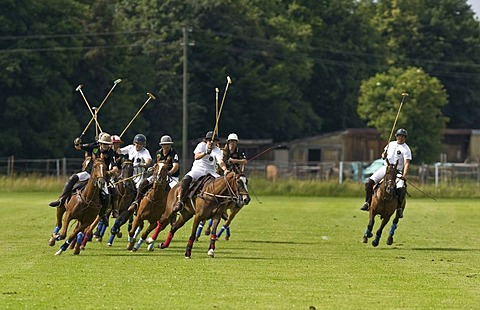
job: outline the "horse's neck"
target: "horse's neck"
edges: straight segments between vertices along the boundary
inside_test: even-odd
[[[82,193],[85,198],[95,198],[95,196],[100,197],[96,194],[98,193],[100,189],[94,185],[95,181],[94,177],[91,176],[86,185]]]
[[[210,183],[211,191],[216,191],[216,194],[221,194],[227,191],[228,193],[228,188],[233,186],[230,183],[235,180],[234,176],[232,177],[228,175],[227,176],[223,176],[216,178]],[[210,189],[208,185],[206,190]]]

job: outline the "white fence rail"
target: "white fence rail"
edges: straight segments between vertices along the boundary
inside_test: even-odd
[[[369,176],[364,170],[371,163],[361,162],[310,162],[306,164],[283,163],[255,160],[247,165],[247,173],[265,177],[271,179],[282,179],[291,178],[295,179],[324,181],[329,180],[337,180],[342,183],[348,180],[356,182],[364,182],[365,178]],[[33,174],[65,178],[79,171],[84,158],[27,159],[17,159],[12,156],[7,158],[0,158],[0,175],[14,176],[13,175]],[[455,184],[459,182],[468,182],[480,184],[480,163],[471,164],[451,163],[436,163],[429,165],[412,165],[409,172],[409,180],[413,180],[421,184]],[[190,169],[190,161],[188,164]]]

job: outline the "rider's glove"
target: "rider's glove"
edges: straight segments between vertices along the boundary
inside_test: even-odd
[[[75,138],[74,143],[75,145],[79,145],[83,142],[82,141],[80,137],[76,137],[78,138]]]

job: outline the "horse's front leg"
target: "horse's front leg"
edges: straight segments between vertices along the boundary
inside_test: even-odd
[[[211,229],[210,240],[209,249],[207,253],[208,255],[209,256],[213,258],[215,254],[214,255],[215,247],[215,243],[218,237],[217,238],[216,232],[220,218],[216,217],[212,219],[212,224]]]
[[[398,225],[399,219],[399,218],[400,217],[396,216],[393,221],[389,234],[389,236],[387,240],[387,245],[392,245],[394,240],[393,237]]]
[[[372,232],[375,221],[375,216],[372,209],[370,209],[369,216],[369,222],[367,226],[367,228],[364,234],[362,241],[363,243],[367,243],[368,242],[368,238],[370,238],[374,235],[373,234]]]
[[[136,239],[140,233],[143,225],[142,224],[143,220],[140,220],[139,216],[135,217],[135,218],[131,228],[129,231],[128,242],[127,246],[127,250],[132,250],[134,249],[134,245],[136,241]]]
[[[190,259],[194,241],[195,241],[196,233],[198,227],[201,220],[197,213],[197,216],[195,216],[194,221],[192,227],[191,234],[188,241],[186,249],[185,256],[186,259]]]
[[[138,241],[134,246],[133,251],[137,251],[140,247],[142,243],[146,240],[149,234],[157,225],[157,221],[152,221],[141,236]],[[154,245],[150,244],[148,247],[149,252],[154,250]]]
[[[378,246],[382,233],[384,228],[388,222],[390,218],[391,217],[384,217],[379,228],[376,232],[376,234],[375,238],[372,242],[372,244],[374,247]]]
[[[177,230],[181,228],[187,221],[193,217],[193,214],[183,209],[180,213],[180,215],[178,219],[172,223],[171,221],[171,228],[164,242],[158,245],[159,248],[164,249],[168,247],[173,237]]]
[[[225,240],[229,240],[231,234],[230,233],[230,225],[233,220],[240,210],[241,209],[234,206],[233,206],[230,213],[229,213],[228,217],[223,225],[219,231],[217,235],[217,238],[221,238],[220,237],[225,230],[226,232]]]

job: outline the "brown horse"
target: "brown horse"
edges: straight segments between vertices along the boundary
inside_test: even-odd
[[[137,213],[129,233],[127,250],[137,251],[143,242],[147,239],[148,235],[157,225],[157,224],[165,210],[168,192],[170,191],[170,187],[168,183],[168,162],[170,161],[170,157],[165,161],[157,162],[154,167],[152,187],[148,190],[140,202]],[[136,244],[135,243],[137,237],[143,227],[143,224],[145,220],[150,223]],[[152,244],[147,248],[151,251],[153,251],[154,246]]]
[[[192,226],[192,232],[188,242],[185,257],[190,259],[196,231],[200,222],[213,218],[213,223],[210,238],[210,245],[208,255],[214,257],[215,242],[217,238],[216,233],[217,226],[220,218],[224,212],[227,205],[232,202],[237,202],[245,199],[246,178],[244,174],[233,171],[228,171],[225,175],[208,181],[204,185],[198,194],[194,198],[195,202],[191,199],[187,199],[184,208],[180,212],[179,218],[175,220],[175,214],[173,214],[173,210],[178,200],[178,192],[180,187],[180,183],[174,186],[168,195],[166,209],[159,222],[156,230],[151,240],[149,237],[148,242],[153,242],[157,237],[159,232],[165,228],[170,220],[171,228],[166,239],[159,247],[163,249],[168,247],[176,231],[195,215],[194,222]]]
[[[74,252],[74,254],[79,254],[81,241],[83,239],[84,231],[96,218],[101,208],[100,197],[100,192],[105,185],[107,168],[103,158],[94,159],[93,167],[90,178],[83,190],[72,195],[63,206],[57,207],[57,221],[63,217],[60,233],[51,237],[55,240],[61,240],[66,238],[68,226],[71,220],[76,219],[78,222],[73,232],[68,237],[66,241],[54,255],[61,255],[76,238],[77,241]]]
[[[220,237],[225,230],[226,235],[225,236],[225,240],[229,240],[230,236],[231,236],[230,231],[230,227],[231,223],[236,216],[242,209],[244,205],[248,205],[251,199],[248,193],[248,189],[247,184],[249,182],[246,182],[244,187],[245,191],[240,193],[244,198],[237,202],[232,202],[226,206],[225,212],[222,216],[222,218],[225,222],[220,229],[217,235],[217,238],[221,238]],[[205,231],[205,235],[210,235],[213,222],[213,220],[210,220],[207,227]],[[205,223],[201,222],[197,231],[196,237],[195,241],[197,241],[201,234],[201,231]]]
[[[115,213],[121,214],[123,217],[117,217],[114,226],[111,231],[111,235],[107,243],[107,246],[112,246],[115,236],[122,237],[122,234],[119,228],[128,221],[133,223],[133,218],[130,214],[126,215],[128,213],[128,209],[135,197],[136,193],[136,188],[134,183],[132,179],[133,171],[133,162],[128,159],[124,159],[122,163],[120,176],[120,180],[125,180],[116,184],[116,192],[115,197],[112,201],[112,209],[117,211]]]
[[[374,247],[378,246],[383,230],[396,210],[398,205],[398,198],[396,192],[396,180],[398,171],[397,170],[398,160],[394,165],[389,163],[387,159],[386,172],[382,182],[375,188],[369,213],[369,222],[363,238],[363,243],[367,243],[369,238],[373,236],[372,231],[374,224],[374,217],[379,214],[382,221],[380,226],[376,233],[375,239],[371,242]],[[399,220],[398,215],[394,219],[387,243],[390,246],[393,242],[393,236]]]

